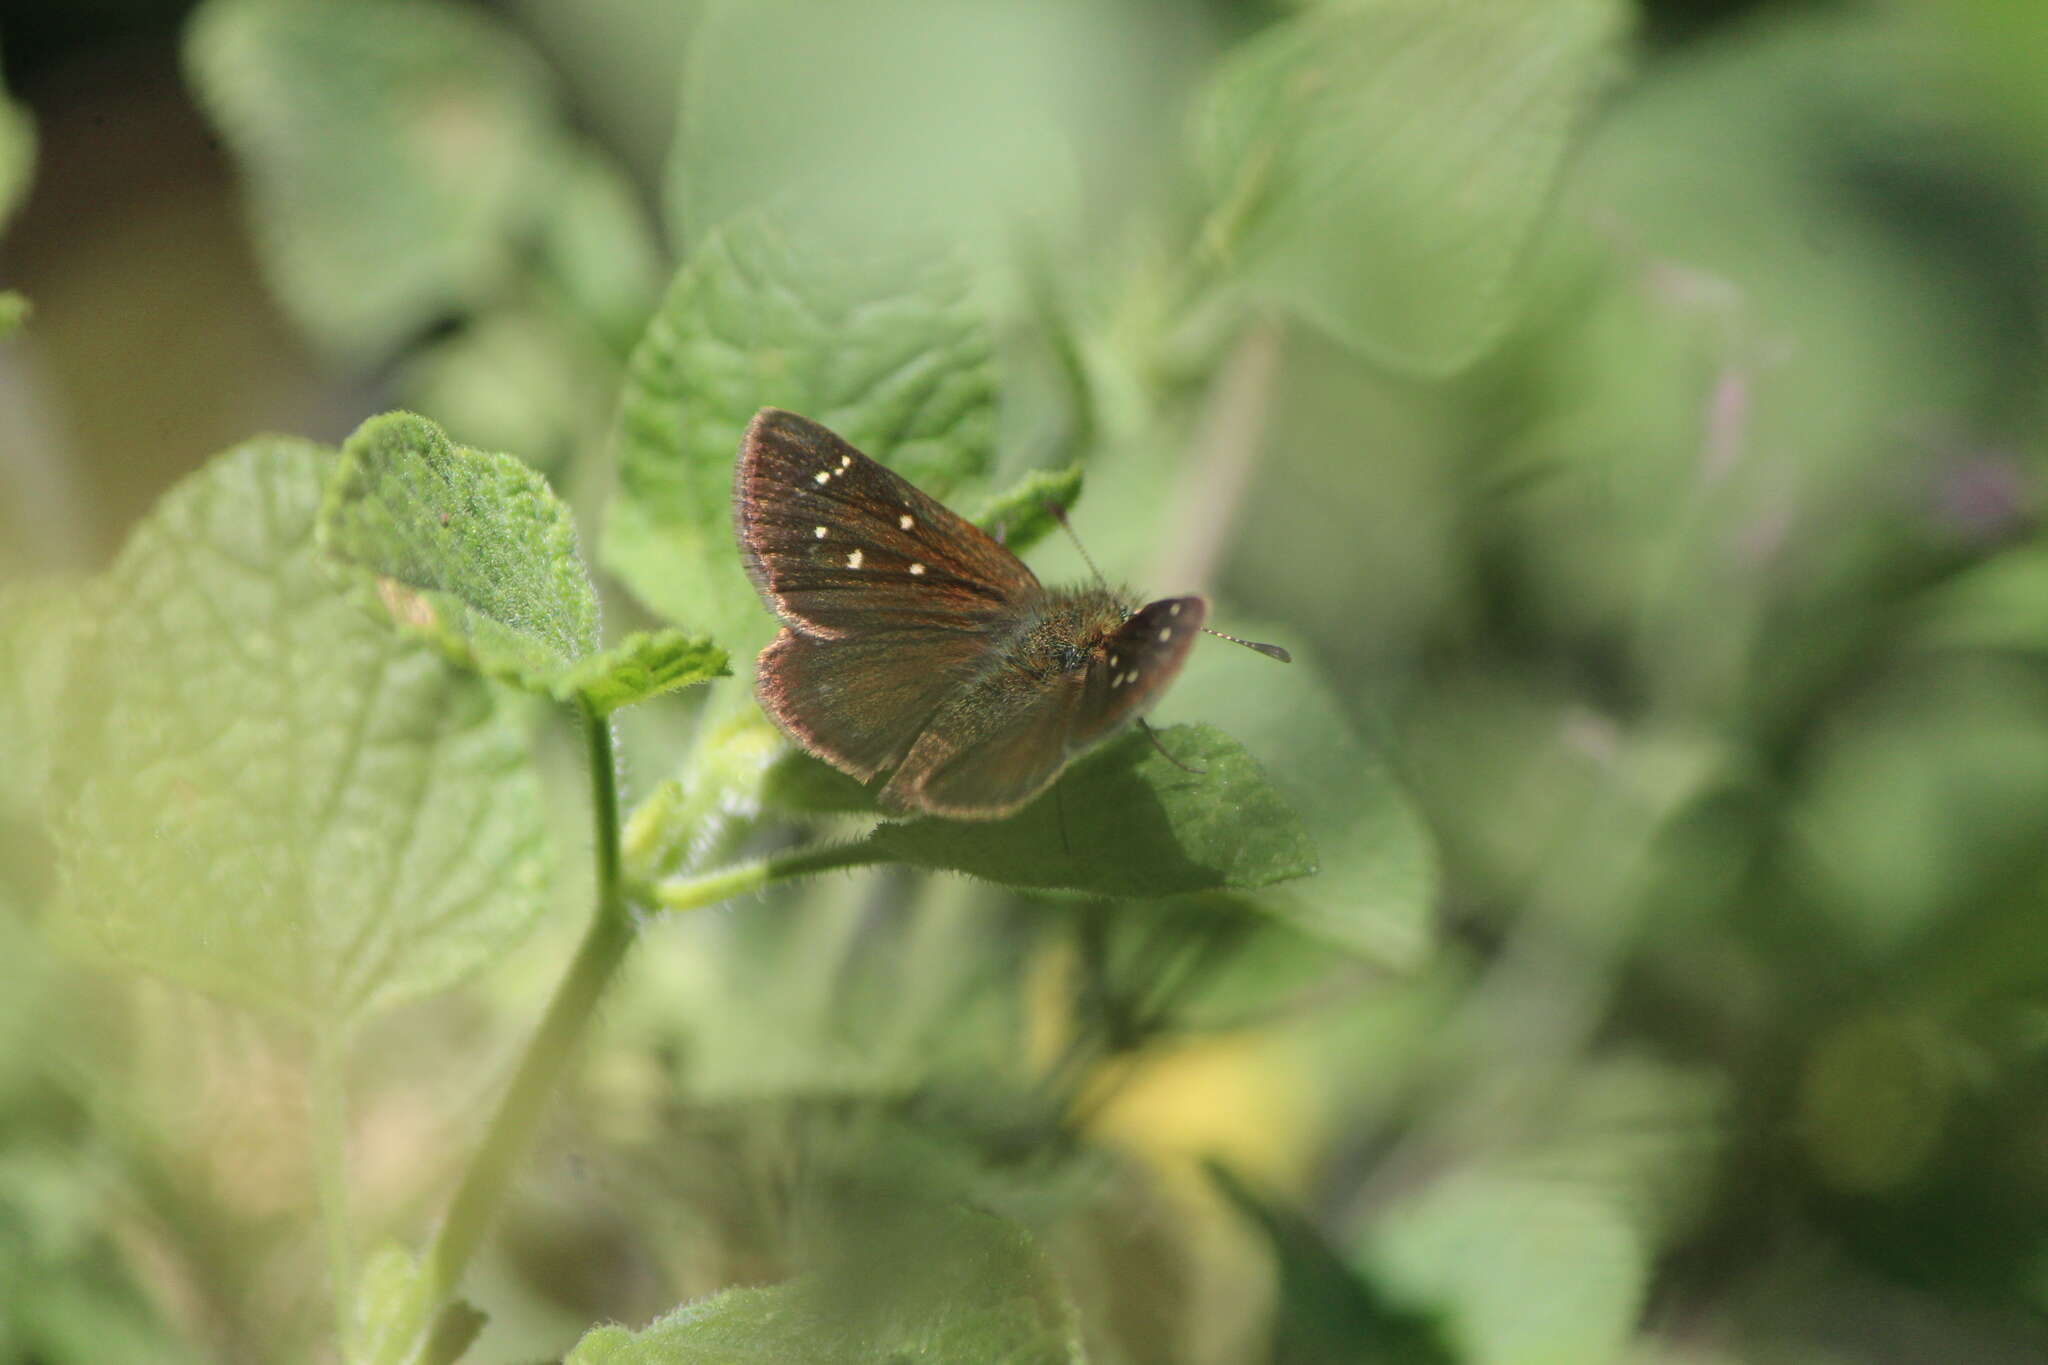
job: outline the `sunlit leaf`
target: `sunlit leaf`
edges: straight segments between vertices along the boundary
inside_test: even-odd
[[[370,420],[350,437],[327,491],[320,522],[322,547],[365,579],[393,623],[434,643],[457,662],[502,680],[564,700],[580,696],[601,711],[722,674],[725,655],[708,642],[671,629],[638,635],[607,652],[599,649],[597,599],[578,552],[571,516],[540,475],[515,457],[457,447],[433,422],[398,412]]]
[[[63,940],[92,954],[319,1027],[342,1025],[388,1004],[443,988],[487,963],[522,935],[542,906],[550,861],[539,785],[523,733],[490,687],[368,617],[337,584],[314,546],[314,521],[331,455],[305,443],[273,438],[235,448],[171,491],[132,535],[101,589],[105,610],[72,670],[75,710],[59,774],[64,892],[49,922]]]

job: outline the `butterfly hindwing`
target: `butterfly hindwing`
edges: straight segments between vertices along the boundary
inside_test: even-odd
[[[957,818],[992,818],[1010,813],[1045,789],[1070,759],[1138,716],[1158,698],[1178,672],[1206,616],[1206,602],[1199,596],[1154,601],[1136,612],[1118,628],[1089,643],[1076,667],[1022,684],[1003,669],[987,672],[942,704],[880,794],[883,806],[895,810],[917,810]]]
[[[822,641],[787,626],[757,659],[757,694],[768,715],[803,748],[864,782],[902,761],[941,705],[974,678],[983,661],[982,642],[964,632],[919,631],[907,636],[876,633]]]
[[[815,422],[771,407],[758,413],[746,433],[736,474],[735,523],[747,571],[773,610],[788,624],[809,635],[836,638],[858,633],[981,630],[1029,609],[1043,591],[1024,563],[985,533]]]

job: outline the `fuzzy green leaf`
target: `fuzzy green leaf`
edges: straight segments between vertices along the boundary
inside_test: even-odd
[[[1251,904],[1331,943],[1404,970],[1418,966],[1429,950],[1437,870],[1435,847],[1417,810],[1386,764],[1361,738],[1309,651],[1295,644],[1295,663],[1280,666],[1220,641],[1203,641],[1157,708],[1160,722],[1208,720],[1226,727],[1264,767],[1272,783],[1301,815],[1309,836],[1320,853],[1323,875],[1261,892]],[[1247,632],[1287,642],[1286,632],[1241,627]]]
[[[262,263],[284,306],[313,339],[352,359],[373,359],[448,312],[466,310],[491,294],[506,277],[534,214],[551,199],[553,115],[545,73],[522,45],[473,6],[418,0],[210,0],[194,15],[184,53],[193,84],[245,170]]]
[[[1250,754],[1231,738],[1205,725],[1160,731],[1160,742],[1178,762],[1203,771],[1194,774],[1176,765],[1140,732],[1130,732],[1078,760],[1052,789],[1006,820],[978,822],[923,818],[881,825],[866,838],[876,860],[958,872],[1017,887],[1145,897],[1224,889],[1254,889],[1316,872],[1316,850],[1301,821]]]
[[[707,641],[670,630],[638,635],[609,651],[599,651],[597,599],[578,552],[571,515],[538,473],[514,457],[457,447],[432,421],[396,412],[369,420],[349,440],[327,490],[320,526],[323,549],[363,577],[394,624],[429,640],[460,665],[560,700],[581,696],[600,712],[723,673],[725,655]]]
[[[1221,204],[1214,243],[1237,262],[1254,291],[1389,365],[1426,373],[1450,372],[1472,361],[1503,332],[1516,310],[1516,277],[1592,104],[1614,69],[1626,8],[1613,0],[1358,0],[1318,7],[1277,25],[1234,57],[1219,76],[1206,108],[1204,153]]]
[[[494,690],[369,619],[337,584],[314,546],[315,517],[331,455],[304,442],[270,438],[235,448],[174,489],[135,531],[103,584],[104,612],[73,666],[74,710],[58,785],[65,799],[58,840],[66,889],[50,922],[61,938],[94,954],[317,1027],[342,1026],[380,1007],[443,988],[485,964],[521,936],[544,904],[549,861],[540,788],[523,732]]]
[[[644,602],[672,619],[703,623],[721,640],[759,648],[773,628],[741,568],[732,530],[732,473],[743,429],[759,407],[780,406],[820,421],[942,500],[983,477],[993,458],[995,384],[992,335],[963,270],[940,256],[894,252],[871,255],[822,247],[752,219],[707,236],[676,278],[629,364],[617,434],[620,486],[603,542],[603,559]]]
[[[609,649],[581,660],[555,679],[554,694],[560,701],[579,696],[601,715],[648,698],[728,674],[726,652],[702,637],[693,637],[675,628],[665,628],[649,632],[636,632]]]
[[[1083,1365],[1065,1294],[1042,1254],[1024,1234],[987,1216],[959,1214],[931,1232],[932,1240],[918,1247],[888,1246],[872,1262],[765,1288],[732,1290],[684,1307],[637,1333],[605,1326],[586,1335],[567,1358],[566,1365],[892,1365],[913,1360],[928,1365]]]
[[[973,519],[980,527],[999,538],[1012,552],[1020,554],[1046,536],[1059,524],[1052,508],[1066,513],[1080,497],[1084,476],[1083,468],[1078,464],[1059,470],[1032,471],[1009,489],[986,502]]]

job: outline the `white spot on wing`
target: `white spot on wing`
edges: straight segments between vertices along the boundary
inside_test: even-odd
[[[1158,641],[1162,643],[1169,641],[1172,635],[1172,629],[1169,627],[1160,629],[1157,637]]]
[[[926,566],[920,562],[913,562],[908,567],[908,572],[914,576],[922,576],[926,570]]]
[[[849,468],[852,462],[851,456],[842,456],[839,466],[839,470],[843,472]]]
[[[1182,608],[1182,604],[1177,602],[1171,605],[1169,611],[1169,615],[1173,617],[1177,617],[1181,614]]]
[[[914,523],[914,519],[910,515],[906,514],[899,517],[898,522],[900,529],[907,531],[913,527]]]
[[[827,538],[828,530],[826,526],[820,525],[814,528],[814,536],[819,539]]]
[[[863,550],[855,549],[848,554],[846,564],[849,569],[860,569],[863,561]]]
[[[820,470],[814,476],[814,480],[821,486],[827,484],[831,477],[831,471],[827,470]]]

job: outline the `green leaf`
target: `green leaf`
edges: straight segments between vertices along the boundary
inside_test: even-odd
[[[605,1326],[586,1335],[570,1354],[565,1365],[894,1365],[914,1360],[924,1365],[1083,1365],[1064,1290],[1044,1257],[1023,1233],[986,1215],[959,1213],[929,1231],[923,1245],[905,1246],[900,1236],[884,1244],[869,1265],[847,1266],[767,1288],[731,1290],[682,1308],[637,1333]]]
[[[331,454],[304,442],[270,438],[235,448],[171,491],[133,534],[102,585],[103,612],[72,670],[75,707],[58,784],[66,799],[57,834],[65,889],[49,922],[63,940],[90,953],[317,1027],[342,1026],[376,1009],[444,988],[486,964],[524,934],[544,904],[550,863],[539,782],[523,732],[496,692],[367,617],[336,583],[314,547],[314,522]]]
[[[36,144],[34,126],[26,110],[0,95],[0,225],[4,223],[25,196],[32,177]],[[10,329],[0,317],[0,336]]]
[[[1388,1301],[1376,1285],[1356,1273],[1306,1218],[1259,1190],[1219,1163],[1209,1162],[1205,1170],[1226,1201],[1255,1226],[1270,1245],[1278,1273],[1280,1300],[1273,1315],[1272,1365],[1459,1365],[1442,1341],[1441,1325],[1433,1318]]]
[[[592,329],[621,358],[628,353],[644,327],[664,275],[661,255],[631,179],[596,146],[570,145],[560,154],[559,184],[544,204],[537,251],[540,271],[559,294],[568,311]]]
[[[672,627],[649,632],[636,632],[609,649],[583,659],[555,681],[554,694],[560,700],[578,695],[601,715],[660,694],[729,674],[725,652],[705,639],[694,637]]]
[[[1034,471],[1024,476],[1015,486],[984,503],[973,521],[999,539],[1014,553],[1021,554],[1053,530],[1059,522],[1052,509],[1068,512],[1079,498],[1083,486],[1084,470],[1078,463],[1064,469]]]
[[[1154,139],[1170,73],[1186,61],[1188,28],[1178,12],[1084,0],[865,0],[859,5],[820,5],[807,0],[752,0],[710,6],[691,37],[664,197],[672,239],[687,241],[769,203],[794,203],[830,239],[840,241],[928,233],[977,253],[1015,248],[1018,231],[1055,235],[1087,230],[1088,210],[1103,211],[1104,199],[1146,181],[1163,150]]]
[[[1928,647],[1999,650],[2037,654],[2048,652],[2048,546],[2028,544],[2009,549],[1973,567],[1951,580],[1926,603],[1923,622],[1916,639]]]
[[[1222,207],[1211,229],[1255,293],[1298,314],[1383,363],[1423,373],[1451,372],[1475,359],[1508,326],[1518,302],[1517,275],[1589,111],[1613,70],[1627,9],[1614,0],[1358,0],[1319,7],[1273,27],[1237,53],[1218,76],[1205,111],[1203,153]]]
[[[759,407],[780,406],[822,422],[941,500],[981,479],[993,460],[995,384],[992,334],[964,270],[938,253],[860,253],[788,235],[757,219],[708,235],[676,278],[629,364],[617,434],[620,486],[605,533],[603,559],[643,601],[669,618],[700,623],[736,648],[765,644],[774,624],[742,572],[731,526],[732,475],[741,433]]]
[[[440,1306],[429,1326],[428,1313],[434,1310],[429,1279],[418,1258],[396,1244],[386,1244],[370,1257],[356,1286],[347,1327],[346,1359],[352,1365],[412,1365],[416,1362],[450,1362],[459,1360],[485,1324],[485,1315],[464,1300],[457,1299]]]
[[[1205,641],[1193,653],[1156,711],[1161,722],[1207,720],[1227,728],[1263,766],[1274,786],[1297,811],[1321,858],[1322,876],[1261,892],[1252,905],[1322,939],[1404,970],[1418,966],[1430,951],[1437,880],[1437,856],[1429,830],[1384,759],[1363,741],[1331,685],[1305,646],[1288,641],[1288,634],[1231,621],[1224,628],[1291,643],[1295,662],[1281,666],[1220,641]]]
[[[31,312],[31,306],[27,298],[17,292],[0,290],[0,339],[4,339],[18,329],[27,319]]]
[[[671,629],[637,635],[608,651],[598,650],[598,602],[577,550],[573,520],[541,475],[514,457],[457,447],[432,421],[396,412],[369,420],[350,437],[328,487],[320,518],[322,547],[369,582],[391,622],[430,641],[460,665],[562,701],[580,696],[600,712],[723,673],[724,654],[708,642]]]
[[[0,585],[0,813],[27,821],[42,821],[48,810],[47,792],[53,740],[60,730],[70,658],[86,616],[90,590],[85,583],[51,577]]]
[[[1444,1334],[1465,1365],[1573,1365],[1619,1359],[1632,1335],[1647,1286],[1649,1257],[1626,1209],[1599,1189],[1558,1180],[1546,1174],[1473,1170],[1445,1179],[1384,1215],[1373,1231],[1378,1280],[1407,1303],[1438,1306],[1444,1315]]]
[[[1258,762],[1237,742],[1208,726],[1188,726],[1158,734],[1172,761],[1139,732],[1129,732],[1077,761],[1053,788],[1012,817],[983,823],[924,818],[880,825],[864,841],[877,860],[960,872],[1012,886],[1144,897],[1223,889],[1253,889],[1316,872],[1316,850],[1299,817],[1269,782]],[[1187,772],[1173,760],[1203,771]]]
[[[526,49],[476,7],[418,0],[209,0],[193,17],[184,48],[191,81],[244,168],[262,263],[284,306],[314,340],[354,360],[372,360],[450,312],[469,310],[503,284],[535,214],[552,196],[553,109],[545,73]]]

